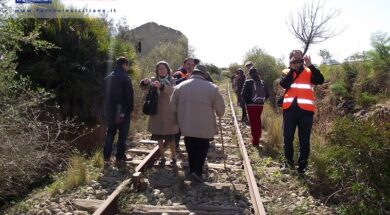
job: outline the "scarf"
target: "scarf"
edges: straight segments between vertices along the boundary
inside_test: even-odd
[[[161,85],[168,86],[172,86],[171,79],[169,75],[164,76],[166,77],[160,77],[159,75],[158,79]],[[159,96],[160,94],[160,89],[157,90],[158,94]]]
[[[159,77],[159,82],[163,85],[167,86],[171,86],[172,85],[170,77],[167,75],[164,77]]]

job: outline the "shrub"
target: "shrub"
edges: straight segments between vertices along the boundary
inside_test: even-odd
[[[348,92],[346,88],[346,87],[343,82],[339,81],[335,83],[330,86],[331,92],[337,97],[346,97],[348,96]]]
[[[368,107],[374,104],[379,100],[378,96],[369,94],[368,92],[365,92],[361,93],[357,99],[358,104],[362,106],[367,108]]]
[[[390,137],[390,122],[385,122],[381,125],[377,124],[375,119],[370,119],[366,121],[362,121],[349,117],[337,119],[329,138],[330,144],[325,147],[320,147],[321,152],[315,159],[317,163],[315,166],[318,174],[331,182],[331,186],[338,190],[334,196],[343,204],[342,212],[348,214],[382,214],[390,209],[390,171],[390,142],[388,141]]]

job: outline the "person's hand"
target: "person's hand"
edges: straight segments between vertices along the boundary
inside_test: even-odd
[[[311,57],[309,55],[305,55],[303,58],[304,60],[305,66],[310,67],[312,65],[311,61]]]
[[[148,85],[150,82],[150,80],[149,79],[145,79],[142,81],[144,85]]]
[[[161,83],[157,80],[153,82],[152,85],[152,86],[156,88],[160,88],[161,87]]]
[[[289,62],[289,68],[293,70],[297,69],[295,68],[295,64],[291,62],[295,61],[294,60],[294,58],[291,58]]]

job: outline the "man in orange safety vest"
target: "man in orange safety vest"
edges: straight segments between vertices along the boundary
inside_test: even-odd
[[[312,65],[310,56],[305,55],[299,50],[293,50],[289,56],[290,64],[289,68],[283,71],[284,75],[281,77],[280,84],[286,91],[285,92],[282,106],[283,112],[283,125],[284,147],[285,161],[281,169],[291,168],[295,170],[295,166],[293,158],[294,150],[293,143],[296,126],[298,129],[299,145],[298,168],[298,173],[303,174],[307,168],[310,149],[310,138],[315,108],[315,99],[313,87],[315,85],[323,84],[324,78],[320,71]]]

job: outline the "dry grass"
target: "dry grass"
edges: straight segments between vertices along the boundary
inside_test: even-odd
[[[104,166],[103,154],[101,150],[97,150],[91,157],[90,159],[87,159],[83,156],[79,154],[75,154],[70,157],[68,167],[66,171],[55,176],[56,180],[49,186],[48,191],[52,195],[69,191],[80,186],[84,185],[90,181],[98,179],[98,174]]]
[[[43,179],[47,178],[50,173],[61,170],[66,159],[70,151],[71,141],[65,141],[65,139],[76,136],[73,131],[78,129],[72,122],[55,120],[56,117],[38,110],[26,109],[25,112],[20,112],[12,115],[7,113],[8,118],[2,118],[0,125],[0,183],[2,186],[0,190],[0,202],[5,204],[8,200],[16,197],[20,197],[20,194],[25,192],[32,188],[29,186],[34,183],[38,183]],[[19,106],[15,111],[22,111],[23,107]]]
[[[69,161],[69,165],[67,171],[62,174],[56,176],[56,178],[55,182],[50,185],[48,191],[52,194],[54,194],[66,192],[72,189],[84,184],[87,180],[87,167],[85,158],[79,155],[72,155]]]
[[[102,150],[97,150],[93,155],[91,159],[92,165],[97,168],[103,168],[104,166],[104,159]]]
[[[87,169],[86,162],[85,158],[79,155],[73,155],[70,159],[70,166],[66,173],[66,177],[64,190],[70,190],[83,184],[87,181]]]
[[[270,104],[266,103],[264,107],[262,115],[262,124],[264,125],[265,129],[268,133],[268,139],[267,144],[264,145],[264,151],[272,153],[276,152],[280,152],[282,144],[283,144],[282,125],[282,117],[281,115],[276,113]]]

